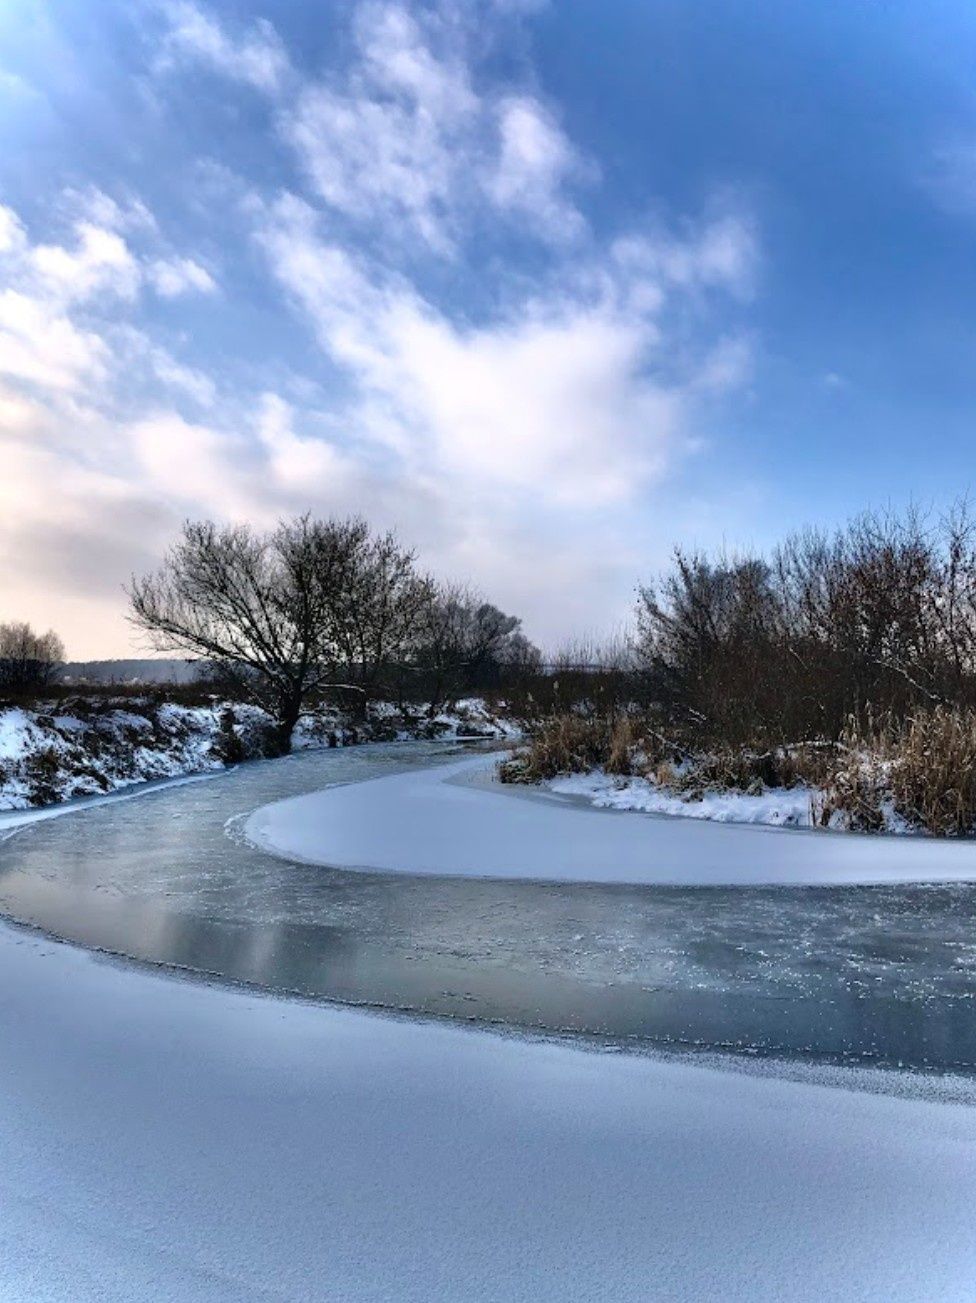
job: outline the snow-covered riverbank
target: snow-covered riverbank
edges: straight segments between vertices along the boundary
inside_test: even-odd
[[[272,720],[257,707],[228,702],[189,706],[142,696],[86,698],[82,695],[67,702],[41,703],[31,709],[18,706],[0,707],[0,811],[31,809],[103,794],[141,783],[218,770],[233,762],[261,757]],[[321,710],[303,717],[294,733],[295,750],[354,742],[428,736],[448,740],[462,736],[516,737],[519,731],[510,721],[497,717],[481,699],[471,698],[432,716],[420,706],[407,717],[385,702],[373,705],[367,720],[354,725],[337,711]]]
[[[721,824],[633,813],[619,814],[536,788],[500,784],[494,776],[496,759],[483,756],[447,767],[395,775],[281,801],[254,811],[244,827],[249,840],[274,853],[341,868],[461,876],[658,884],[823,884],[976,881],[976,843]]]
[[[544,782],[543,788],[556,794],[585,798],[598,808],[635,811],[728,823],[760,824],[783,827],[809,828],[813,826],[812,811],[818,792],[807,786],[767,788],[756,794],[735,790],[708,791],[696,796],[689,796],[640,776],[617,777],[597,769],[586,772],[562,775]]]
[[[941,1103],[573,1048],[276,1000],[129,969],[7,927],[0,929],[0,1298],[41,1303],[241,1303],[259,1299],[340,1298],[351,1303],[585,1300],[673,1300],[966,1299],[976,1271],[971,1211],[976,1194],[976,1107]],[[899,1078],[824,1077],[898,1089]]]

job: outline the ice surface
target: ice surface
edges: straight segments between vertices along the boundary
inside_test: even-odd
[[[975,891],[967,882],[805,887],[757,885],[667,887],[338,871],[263,852],[239,835],[249,811],[283,797],[457,760],[457,747],[411,742],[303,752],[288,759],[244,765],[211,781],[132,788],[139,800],[109,798],[0,818],[31,823],[0,840],[0,912],[90,946],[315,997],[598,1036],[614,1041],[716,1046],[757,1053],[916,1065],[976,1072],[976,945],[972,925]],[[588,811],[597,824],[635,821],[653,831],[679,821]],[[822,834],[767,834],[788,849],[809,839],[828,846],[835,840]],[[895,838],[871,841],[882,860]],[[724,842],[744,830],[713,826]],[[549,796],[544,803],[572,809],[565,800]]]
[[[86,797],[63,801],[46,806],[25,809],[5,810],[0,808],[0,840],[17,829],[36,823],[79,812],[83,810],[121,802],[127,802],[169,788],[179,787],[220,778],[226,771],[222,769],[213,772],[149,781],[134,782],[121,790],[100,796]]]
[[[335,867],[411,873],[570,881],[663,884],[826,884],[976,881],[976,843],[729,825],[601,810],[544,793],[491,781],[495,760],[481,756],[446,768],[415,771],[296,797],[257,810],[245,824],[245,834],[263,849]]]
[[[753,1300],[885,1300],[892,1303],[971,1299],[976,1265],[971,1213],[976,1199],[976,1110],[964,1104],[895,1097],[542,1043],[287,1002],[134,971],[4,927],[0,944],[0,1298],[47,1303],[249,1303],[256,1300],[341,1299],[346,1303],[507,1303]]]

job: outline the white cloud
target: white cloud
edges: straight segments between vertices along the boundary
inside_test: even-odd
[[[0,255],[22,251],[26,244],[26,232],[16,213],[7,206],[0,205]]]
[[[150,347],[149,358],[153,373],[163,384],[183,391],[199,405],[205,407],[212,407],[216,400],[217,390],[212,378],[201,371],[178,362],[167,350],[161,347]]]
[[[316,80],[299,79],[272,27],[262,22],[237,40],[214,17],[188,2],[164,6],[171,26],[166,39],[167,61],[191,59],[264,90],[277,105],[281,136],[292,146],[318,197],[331,208],[355,221],[423,240],[436,253],[452,253],[461,225],[482,210],[497,219],[519,222],[546,240],[563,241],[580,233],[586,224],[567,192],[570,185],[594,170],[584,168],[551,111],[535,95],[479,88],[467,50],[474,24],[458,11],[367,1],[353,11],[354,58],[342,72]]]
[[[289,66],[287,55],[272,25],[266,19],[258,19],[237,40],[230,36],[218,22],[196,5],[185,0],[163,5],[170,24],[164,47],[164,63],[182,58],[191,58],[203,62],[222,74],[250,85],[263,92],[274,92],[288,74]]]
[[[138,197],[128,194],[119,199],[114,198],[94,185],[79,189],[68,188],[62,193],[60,207],[72,221],[83,222],[112,231],[142,231],[155,232],[157,228],[155,217]]]
[[[254,503],[244,492],[249,452],[243,436],[203,424],[190,422],[177,413],[165,410],[136,421],[126,432],[144,482],[171,502],[231,518],[246,516]]]
[[[11,289],[0,290],[0,374],[59,390],[73,389],[85,378],[103,374],[107,350],[101,338],[95,333],[78,327],[52,304]]]
[[[172,248],[136,197],[93,188],[71,192],[52,210],[68,231],[37,241],[10,210],[0,208],[0,373],[12,378],[0,401],[8,515],[0,523],[0,554],[29,553],[41,527],[49,538],[35,563],[66,602],[86,564],[118,586],[118,556],[132,556],[124,571],[151,560],[184,515],[213,515],[266,525],[293,511],[364,512],[380,527],[396,526],[438,572],[470,578],[529,617],[529,630],[549,637],[571,624],[592,629],[617,617],[646,558],[647,518],[672,508],[655,490],[695,443],[699,416],[750,375],[751,337],[730,317],[755,289],[759,243],[746,209],[727,198],[696,219],[640,222],[613,237],[588,220],[583,200],[600,173],[566,135],[557,108],[525,77],[499,80],[482,54],[503,4],[470,11],[434,4],[361,3],[353,8],[348,59],[313,78],[299,73],[269,23],[239,24],[190,3],[170,3],[162,64],[201,67],[262,92],[270,108],[270,143],[304,170],[307,197],[272,197],[236,180],[233,202],[198,206],[214,222],[209,248],[228,238],[227,209],[249,221],[276,284],[316,333],[324,366],[293,384],[272,337],[252,389],[232,374],[209,374],[191,332],[172,327],[183,296],[215,293],[214,277],[200,261]],[[229,286],[212,310],[236,310]],[[163,315],[147,289],[174,302]]]
[[[306,495],[312,492],[338,500],[363,476],[353,460],[342,453],[327,438],[300,436],[294,429],[292,407],[277,394],[265,393],[261,398],[256,425],[257,435],[266,454],[268,470],[274,482],[285,494]]]
[[[632,499],[661,465],[676,424],[681,397],[640,374],[645,339],[640,324],[611,314],[579,307],[548,320],[529,320],[465,334],[443,322],[417,318],[400,322],[393,336],[396,350],[387,386],[392,399],[413,415],[418,429],[431,429],[436,459],[452,474],[471,481],[485,478],[547,503],[587,509]]]
[[[157,259],[148,266],[148,275],[158,294],[165,298],[173,298],[189,292],[212,293],[217,289],[216,282],[208,271],[198,263],[188,258]]]
[[[140,279],[139,266],[124,240],[117,232],[83,221],[75,225],[76,245],[72,250],[62,245],[36,245],[30,250],[29,260],[45,287],[67,301],[84,299],[103,291],[131,300],[137,292]]]
[[[754,358],[753,342],[750,336],[740,334],[721,338],[706,354],[693,380],[694,386],[699,389],[721,393],[744,385],[752,374]]]
[[[357,58],[342,77],[304,87],[293,107],[284,108],[281,115],[282,134],[295,148],[318,195],[329,205],[360,220],[390,225],[407,223],[414,235],[441,249],[449,246],[459,192],[471,185],[462,143],[477,132],[480,105],[472,87],[467,67],[453,49],[435,54],[415,18],[403,6],[361,6],[355,26]]]
[[[713,213],[699,227],[680,238],[667,231],[656,231],[649,235],[631,232],[615,240],[611,248],[611,258],[622,273],[638,278],[649,278],[654,282],[691,291],[719,288],[745,297],[752,291],[758,259],[758,243],[752,219],[733,207],[730,211]]]
[[[500,151],[493,171],[487,179],[488,192],[499,208],[519,212],[530,222],[555,237],[573,238],[586,226],[579,211],[565,196],[564,184],[582,171],[581,163],[564,134],[538,101],[526,96],[505,98],[497,107]]]
[[[639,244],[643,267],[633,258],[564,270],[547,291],[518,301],[507,313],[479,326],[458,323],[425,299],[413,285],[319,238],[314,211],[291,195],[267,212],[259,237],[282,284],[310,316],[324,349],[358,379],[362,409],[353,416],[364,437],[385,438],[408,464],[471,486],[489,483],[551,504],[593,507],[634,499],[662,470],[681,432],[685,409],[695,389],[729,387],[746,375],[750,351],[745,339],[721,339],[690,361],[683,379],[654,379],[654,364],[665,350],[659,318],[677,291],[685,292],[694,267],[704,285],[723,278],[738,285],[742,259],[714,260],[709,225],[684,248],[671,238],[658,250],[647,237]]]
[[[123,336],[163,383],[178,387],[201,403],[213,402],[214,382],[201,373],[178,362],[165,348],[152,348],[140,334],[126,326],[119,307],[135,310],[140,287],[148,278],[160,294],[170,297],[187,291],[210,292],[216,288],[207,270],[188,257],[152,258],[137,254],[121,232],[134,228],[156,241],[156,222],[138,199],[128,199],[123,206],[96,188],[65,192],[55,207],[68,218],[72,237],[64,243],[32,242],[22,221],[10,208],[0,206],[0,373],[41,388],[71,393],[95,382],[104,387],[107,375],[121,364],[118,343]]]

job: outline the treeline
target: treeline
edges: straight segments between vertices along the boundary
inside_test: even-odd
[[[918,512],[866,514],[831,532],[806,531],[789,537],[769,555],[710,555],[677,550],[670,568],[640,589],[631,639],[610,650],[590,680],[571,678],[579,699],[563,701],[534,725],[527,743],[501,770],[507,781],[531,782],[597,767],[622,778],[635,775],[689,801],[716,790],[760,791],[803,784],[811,793],[811,819],[816,825],[872,831],[917,828],[939,835],[971,835],[976,829],[976,522],[965,501],[933,520]]]
[[[20,694],[38,690],[50,685],[64,657],[64,648],[60,638],[52,630],[38,635],[27,622],[0,623],[0,693]]]
[[[808,531],[791,536],[769,556],[745,555],[732,558],[677,551],[671,569],[639,591],[633,664],[670,727],[699,742],[766,746],[806,740],[839,738],[851,719],[901,721],[924,709],[976,708],[976,520],[965,501],[935,521],[917,512],[862,515],[833,533]]]
[[[964,501],[936,519],[917,512],[865,514],[833,532],[806,531],[789,537],[769,555],[714,555],[678,550],[666,572],[639,589],[634,629],[611,644],[570,646],[546,663],[521,631],[521,621],[463,586],[444,584],[420,569],[414,553],[390,533],[376,533],[361,519],[323,520],[304,515],[263,533],[248,526],[188,522],[158,571],[131,581],[131,617],[158,651],[190,657],[205,667],[211,689],[264,707],[276,722],[277,746],[286,751],[300,713],[326,698],[363,717],[374,700],[429,704],[431,711],[475,691],[502,698],[516,717],[532,722],[571,714],[609,719],[637,713],[689,750],[721,746],[759,748],[841,738],[847,730],[897,726],[927,710],[976,712],[976,519]],[[25,625],[0,625],[0,690],[27,691],[50,682],[64,651],[54,634],[36,635]]]
[[[540,653],[521,633],[519,621],[463,587],[442,584],[418,568],[415,555],[391,533],[374,533],[362,519],[324,520],[303,516],[264,534],[244,525],[220,527],[210,522],[188,522],[158,572],[131,581],[132,621],[148,635],[157,651],[177,652],[205,660],[215,688],[261,705],[274,718],[277,750],[287,752],[301,712],[325,696],[340,699],[349,710],[364,716],[372,700],[427,701],[433,711],[471,687],[500,687],[509,679],[536,670]]]

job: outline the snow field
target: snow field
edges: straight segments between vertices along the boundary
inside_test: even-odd
[[[885,1095],[544,1043],[278,1000],[127,968],[4,926],[0,949],[0,1298],[38,1303],[247,1303],[251,1300],[343,1299],[344,1303],[532,1303],[729,1300],[961,1300],[971,1298],[976,1256],[971,1210],[976,1196],[976,1111],[968,1105]]]
[[[731,826],[713,822],[614,812],[540,789],[501,784],[493,776],[498,757],[481,756],[448,766],[399,774],[292,798],[257,809],[244,824],[244,833],[253,843],[276,854],[339,868],[438,875],[678,885],[778,884],[798,885],[976,880],[976,843],[756,826]]]

